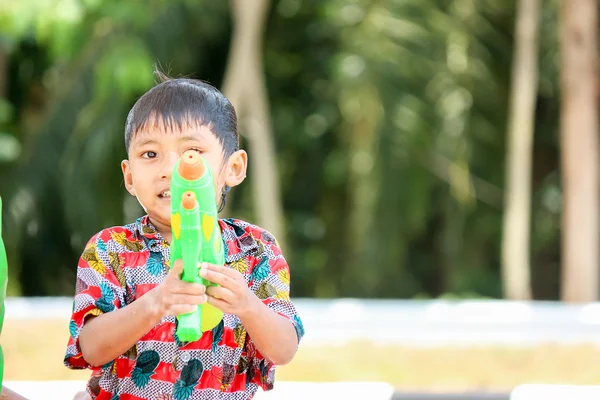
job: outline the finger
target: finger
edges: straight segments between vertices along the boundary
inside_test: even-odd
[[[217,272],[223,272],[225,269],[225,267],[205,262],[201,262],[203,263],[200,263],[200,267],[203,269],[211,270]]]
[[[178,281],[174,287],[172,292],[183,294],[196,295],[200,295],[204,294],[206,290],[205,286],[199,283],[195,283],[183,281]]]
[[[200,268],[201,266],[201,270],[204,269],[210,270],[222,273],[223,274],[232,278],[236,278],[242,275],[241,274],[240,272],[234,269],[227,266],[221,266],[213,264],[207,263],[201,263]]]
[[[200,276],[205,279],[211,282],[225,287],[230,288],[235,281],[230,277],[220,272],[207,268],[202,268],[200,271]]]
[[[232,278],[236,279],[242,276],[242,274],[238,271],[225,265],[218,265],[206,263],[200,263],[200,267],[203,269],[205,268],[209,270],[219,272]]]
[[[173,264],[168,274],[168,277],[174,277],[178,279],[180,279],[181,276],[183,271],[183,260],[181,259],[177,259]]]
[[[209,297],[213,297],[224,301],[230,304],[232,303],[235,297],[232,291],[222,286],[212,286],[206,289],[206,293]]]
[[[192,313],[196,311],[198,307],[197,305],[185,304],[177,304],[175,305],[174,305],[169,308],[169,312],[168,314],[172,316],[179,316],[179,315]]]
[[[197,305],[205,303],[207,300],[207,294],[197,295],[178,294],[174,294],[170,297],[169,302],[174,305]]]
[[[214,297],[208,296],[208,298],[207,303],[212,305],[214,306],[225,313],[229,313],[226,311],[229,310],[229,303],[228,303],[223,300]]]

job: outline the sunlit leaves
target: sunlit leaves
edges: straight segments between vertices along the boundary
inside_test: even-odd
[[[103,56],[95,68],[95,101],[106,101],[115,93],[125,99],[129,98],[135,94],[142,92],[151,86],[153,82],[153,60],[144,42],[138,38],[134,37],[118,37]]]
[[[18,140],[13,136],[9,134],[0,132],[0,162],[10,162],[15,160],[19,157],[21,150],[21,146]]]

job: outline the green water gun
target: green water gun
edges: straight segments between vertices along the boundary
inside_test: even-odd
[[[218,213],[213,176],[209,167],[199,153],[193,150],[185,151],[174,167],[172,174],[170,186],[171,196],[171,214],[172,242],[170,248],[170,266],[174,265],[175,260],[183,259],[183,267],[182,280],[195,283],[200,283],[208,287],[214,284],[204,279],[199,276],[199,263],[204,262],[220,265],[224,265],[224,252],[221,231],[218,221]],[[203,332],[210,330],[217,326],[223,317],[223,312],[208,303],[199,306],[193,313],[178,315],[177,335],[181,341],[188,342],[199,340]]]
[[[1,333],[4,319],[5,309],[4,303],[8,278],[8,269],[7,258],[4,244],[2,238],[2,200],[0,196],[0,335]],[[2,386],[4,365],[4,361],[3,352],[0,345],[0,393],[2,390]]]

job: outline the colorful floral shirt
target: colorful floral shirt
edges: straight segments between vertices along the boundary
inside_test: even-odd
[[[176,317],[165,317],[127,352],[102,367],[92,367],[83,359],[78,337],[87,317],[100,315],[128,305],[162,282],[168,272],[169,246],[151,224],[147,215],[131,224],[103,230],[90,239],[78,263],[76,290],[70,327],[70,335],[64,360],[66,366],[73,369],[91,368],[92,375],[88,383],[88,391],[93,399],[104,400],[169,399],[176,400],[209,399],[251,399],[258,388],[269,391],[273,387],[275,366],[259,353],[237,315],[226,314],[220,324],[211,331],[204,332],[199,341],[183,343],[176,337]],[[226,265],[241,272],[252,290],[271,309],[290,320],[295,328],[299,342],[304,333],[301,320],[289,296],[290,270],[273,236],[263,229],[239,220],[219,220],[226,252]]]

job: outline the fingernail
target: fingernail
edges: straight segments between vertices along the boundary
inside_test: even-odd
[[[201,268],[200,271],[200,276],[205,277],[207,273],[207,270],[205,268]]]

